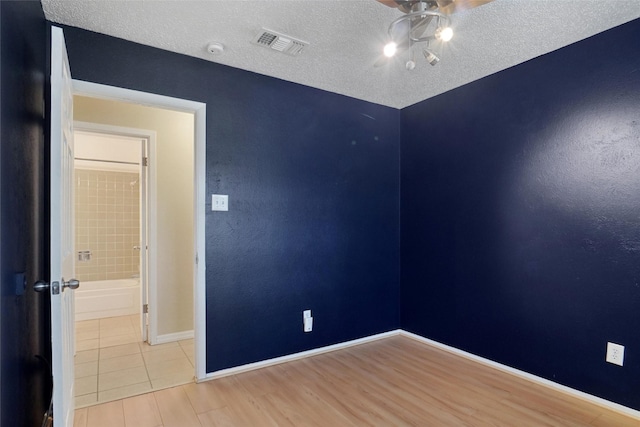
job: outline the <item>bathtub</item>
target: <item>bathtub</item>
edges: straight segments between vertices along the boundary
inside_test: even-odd
[[[140,287],[139,279],[135,278],[127,279],[81,282],[80,286],[75,292],[75,320],[86,320],[110,317],[136,314],[140,313],[141,307]]]

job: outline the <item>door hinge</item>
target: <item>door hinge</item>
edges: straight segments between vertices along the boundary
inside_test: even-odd
[[[144,166],[148,166],[148,157],[143,157],[142,160],[142,165]]]
[[[148,304],[144,304],[142,310],[143,308],[143,314],[148,314],[148,308],[149,310]]]

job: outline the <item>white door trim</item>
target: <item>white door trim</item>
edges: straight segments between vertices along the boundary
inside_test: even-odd
[[[100,84],[77,80],[73,80],[74,94],[96,98],[128,102],[177,111],[185,112],[194,114],[194,194],[195,207],[194,212],[194,240],[196,257],[194,261],[194,334],[195,366],[195,376],[197,381],[204,380],[206,376],[206,290],[205,271],[206,267],[205,248],[205,195],[206,175],[205,171],[206,147],[206,104],[198,102]]]

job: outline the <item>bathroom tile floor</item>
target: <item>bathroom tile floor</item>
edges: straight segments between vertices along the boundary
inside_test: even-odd
[[[186,340],[151,346],[143,342],[140,331],[138,315],[132,315],[76,322],[75,388],[76,408],[80,408],[192,382],[194,377],[194,348],[193,339]]]

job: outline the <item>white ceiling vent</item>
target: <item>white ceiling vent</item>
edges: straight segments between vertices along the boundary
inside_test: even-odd
[[[271,49],[293,56],[297,56],[310,43],[274,31],[263,28],[252,41],[253,44]]]

